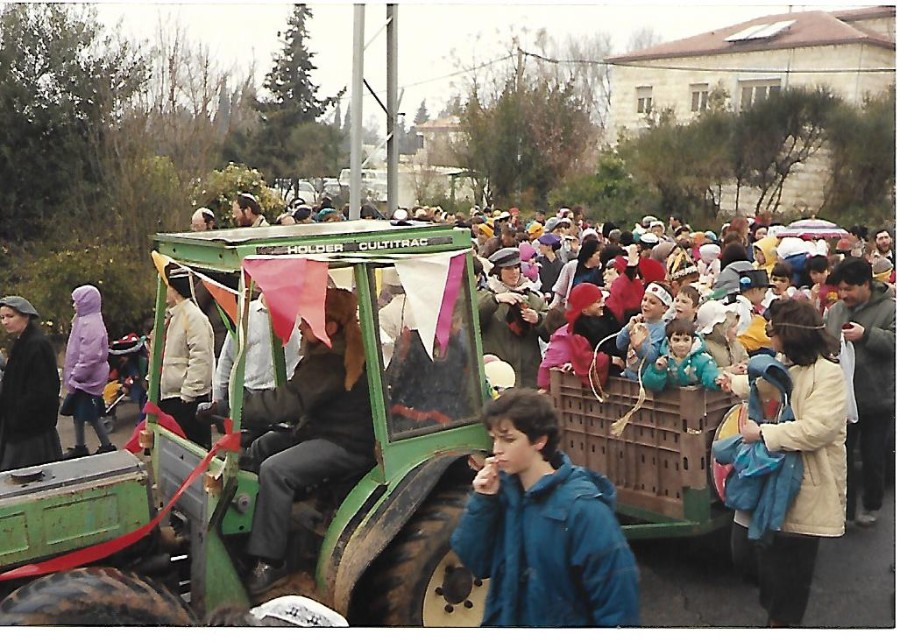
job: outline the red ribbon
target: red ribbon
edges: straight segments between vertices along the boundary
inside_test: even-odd
[[[114,539],[81,549],[42,562],[22,566],[0,574],[0,581],[4,581],[37,576],[70,569],[94,562],[124,549],[137,542],[156,527],[190,485],[205,471],[211,461],[220,450],[240,452],[240,433],[232,433],[230,422],[226,427],[227,434],[216,442],[204,458],[184,481],[164,508],[147,524],[138,529],[120,536]]]

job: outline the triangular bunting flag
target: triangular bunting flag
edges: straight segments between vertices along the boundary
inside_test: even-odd
[[[314,335],[330,347],[332,343],[325,330],[325,301],[328,273],[328,263],[303,258],[259,257],[246,257],[242,262],[244,269],[259,286],[266,298],[266,304],[270,312],[274,333],[282,339],[282,345],[287,344],[299,314],[309,323]]]
[[[154,250],[150,254],[156,269],[166,285],[168,286],[168,281],[165,274],[165,267],[172,261],[169,257],[161,254]]]
[[[442,351],[448,343],[453,309],[460,289],[465,261],[464,253],[423,256],[396,261],[395,266],[400,280],[413,313],[420,338],[427,354],[433,359],[435,338]],[[435,283],[443,283],[442,287],[436,287]]]
[[[200,280],[218,304],[235,325],[237,322],[237,297],[227,289],[207,279]]]

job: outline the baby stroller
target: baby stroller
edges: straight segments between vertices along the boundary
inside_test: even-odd
[[[103,392],[104,412],[101,418],[101,424],[108,434],[116,429],[116,410],[119,404],[127,399],[135,401],[141,409],[148,398],[144,383],[149,360],[146,337],[131,333],[110,343],[108,355],[110,370],[108,381]]]

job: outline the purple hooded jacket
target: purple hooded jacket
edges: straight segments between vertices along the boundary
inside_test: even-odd
[[[101,294],[94,286],[84,285],[75,289],[72,294],[76,309],[76,314],[68,341],[64,363],[63,384],[70,392],[78,389],[95,396],[101,395],[107,382],[109,373],[108,354],[108,335],[101,312]]]

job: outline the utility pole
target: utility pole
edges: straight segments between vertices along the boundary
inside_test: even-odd
[[[362,132],[362,103],[364,84],[363,80],[365,20],[365,5],[357,3],[354,7],[353,52],[352,65],[351,106],[350,193],[350,203],[349,220],[356,220],[360,219],[361,196]]]
[[[398,50],[397,27],[398,8],[396,4],[386,4],[386,11],[387,98],[386,103],[387,129],[387,216],[391,217],[398,205],[398,181],[399,141],[397,135],[398,113]]]

